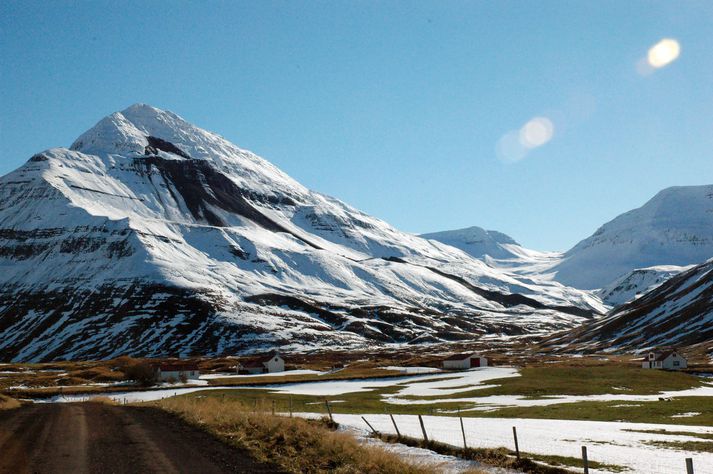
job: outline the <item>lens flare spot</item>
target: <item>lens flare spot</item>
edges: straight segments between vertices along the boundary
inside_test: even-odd
[[[554,126],[551,120],[545,117],[535,117],[529,121],[520,129],[519,136],[519,141],[522,146],[526,148],[535,148],[545,144],[551,140],[554,132]]]
[[[507,163],[513,163],[521,160],[526,156],[527,151],[520,142],[518,131],[512,130],[501,137],[496,146],[497,156],[503,161]]]
[[[647,59],[650,66],[654,68],[661,68],[666,66],[678,58],[681,50],[680,45],[676,39],[665,38],[660,41],[650,48],[648,52]]]

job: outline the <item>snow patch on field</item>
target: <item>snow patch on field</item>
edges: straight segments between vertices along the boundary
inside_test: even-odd
[[[326,372],[315,371],[315,370],[304,369],[302,370],[294,370],[275,373],[257,374],[237,374],[233,372],[227,373],[220,373],[204,374],[199,377],[201,380],[224,379],[235,379],[259,377],[274,377],[298,375],[322,375]]]
[[[512,427],[517,426],[520,451],[548,455],[556,455],[580,458],[582,445],[587,446],[590,460],[627,467],[636,473],[669,473],[682,472],[685,468],[685,458],[693,457],[696,474],[713,474],[713,453],[706,453],[667,449],[647,444],[652,441],[701,441],[698,437],[639,432],[670,429],[672,425],[565,420],[482,418],[464,418],[463,422],[469,446],[487,448],[508,447],[513,449]],[[460,423],[458,417],[423,416],[424,424],[430,439],[462,447]],[[422,438],[421,429],[417,417],[413,415],[393,415],[402,434],[416,438]],[[388,415],[363,415],[376,430],[385,433],[396,434]],[[360,415],[335,414],[334,419],[338,423],[367,433],[367,428]],[[689,426],[676,425],[675,430],[698,433],[713,434],[713,427]],[[610,472],[590,469],[591,474]],[[306,417],[322,416],[311,414],[301,414]]]
[[[667,391],[652,395],[641,395],[609,394],[580,396],[568,395],[550,396],[539,398],[529,398],[517,395],[496,395],[484,397],[451,398],[419,400],[398,398],[398,396],[389,397],[386,401],[393,404],[428,404],[451,403],[475,403],[479,405],[471,410],[487,410],[505,407],[518,406],[522,407],[545,406],[566,403],[589,402],[609,402],[613,401],[634,402],[656,401],[662,398],[691,397],[713,397],[713,386],[706,385],[701,387],[677,391]],[[440,394],[446,395],[447,391]]]
[[[457,474],[471,470],[476,468],[487,473],[500,474],[517,474],[517,471],[513,471],[500,468],[487,466],[477,462],[466,460],[452,456],[443,455],[427,449],[412,447],[399,443],[387,443],[377,439],[369,437],[364,431],[350,426],[339,428],[343,431],[346,431],[355,436],[362,442],[367,445],[376,446],[387,451],[395,454],[411,463],[432,468],[443,474]]]
[[[410,367],[390,366],[385,367],[380,367],[380,369],[393,371],[397,371],[401,372],[405,374],[416,374],[437,373],[442,372],[441,369],[430,367]]]
[[[477,389],[491,387],[483,385],[484,381],[501,378],[519,376],[517,369],[509,367],[488,367],[459,372],[445,372],[407,377],[400,377],[384,379],[343,380],[319,382],[309,382],[263,387],[278,393],[286,393],[298,395],[327,396],[369,391],[380,388],[398,385],[405,387],[395,396],[422,396],[445,395]]]

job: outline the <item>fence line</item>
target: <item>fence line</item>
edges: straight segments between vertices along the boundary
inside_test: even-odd
[[[584,474],[590,474],[590,461],[588,457],[588,451],[586,446],[581,446],[581,456]],[[424,441],[428,444],[430,442],[422,415],[417,415],[417,417]],[[519,447],[517,431],[517,427],[512,427],[515,450],[515,455],[518,460],[522,459]],[[460,426],[463,443],[463,450],[464,454],[469,449],[467,443],[463,420],[463,417],[459,416]],[[694,474],[693,458],[685,458],[686,474]],[[400,440],[403,436],[398,427],[392,414],[388,413],[398,437]],[[362,420],[367,424],[374,435],[378,437],[379,433],[369,422],[364,416],[361,416]]]

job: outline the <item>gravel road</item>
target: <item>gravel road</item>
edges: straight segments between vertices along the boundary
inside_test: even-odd
[[[73,403],[69,404],[35,404],[12,410],[0,411],[0,473],[24,474],[87,473],[117,474],[130,473],[269,473],[280,472],[277,468],[256,462],[244,451],[230,446],[173,416],[158,409],[146,407],[113,406],[98,403]]]

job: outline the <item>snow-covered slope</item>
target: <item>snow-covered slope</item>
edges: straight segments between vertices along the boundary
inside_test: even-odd
[[[107,357],[123,353],[150,355],[213,353],[259,350],[277,345],[289,348],[350,347],[376,343],[414,343],[543,333],[576,325],[604,308],[595,296],[551,281],[526,278],[492,267],[453,247],[404,233],[331,197],[312,192],[263,159],[181,119],[173,113],[138,104],[107,117],[77,139],[70,149],[54,148],[35,155],[24,166],[0,179],[0,359],[24,360]]]
[[[556,336],[547,341],[547,346],[569,350],[630,350],[642,352],[654,347],[671,346],[686,346],[713,341],[713,259],[702,264],[695,266],[676,275],[652,291],[629,303],[613,310],[605,318],[586,324],[581,328]]]
[[[634,270],[624,275],[605,287],[595,292],[602,299],[604,303],[613,307],[618,306],[633,300],[651,291],[672,277],[693,266],[684,267],[669,265],[663,265]]]
[[[519,255],[511,249],[514,246],[520,246],[517,242],[506,234],[496,231],[489,231],[477,226],[473,226],[468,228],[430,233],[420,235],[422,238],[435,240],[460,249],[472,256],[479,259],[483,259],[487,256],[497,259],[515,258]]]
[[[556,272],[555,279],[564,284],[583,289],[602,288],[612,284],[617,279],[636,269],[665,265],[683,266],[702,263],[713,256],[713,185],[700,186],[672,187],[660,192],[642,207],[623,214],[599,228],[592,236],[579,243],[565,254],[561,262],[551,269]]]

